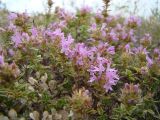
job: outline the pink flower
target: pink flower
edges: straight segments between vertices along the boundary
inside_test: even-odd
[[[56,29],[55,31],[51,33],[51,35],[56,36],[63,37],[64,35],[64,33],[60,30],[62,29]]]
[[[83,14],[90,13],[91,12],[91,8],[89,6],[85,6],[83,7],[82,7],[80,11],[82,15]]]
[[[115,18],[112,16],[108,16],[106,19],[107,24],[108,23],[112,22]]]
[[[95,74],[94,73],[90,73],[90,77],[91,76],[89,81],[87,81],[91,83],[97,80],[97,78]]]
[[[115,54],[115,47],[113,46],[111,46],[107,48],[107,52],[112,55]]]
[[[66,14],[64,9],[58,7],[56,10],[56,12],[59,18],[65,18],[65,14]]]
[[[74,41],[74,40],[71,35],[67,35],[69,36],[65,39],[62,39],[61,42],[61,52],[65,54],[67,57],[71,58],[73,53],[71,49],[71,45]]]
[[[56,40],[54,39],[59,38],[64,39],[64,33],[60,30],[62,29],[58,28],[54,31],[53,31],[49,29],[45,30],[44,35],[44,37],[48,36],[49,37],[53,40]]]
[[[10,56],[14,56],[14,51],[11,49],[9,49],[8,52]]]
[[[31,30],[32,36],[37,37],[38,36],[38,32],[37,28],[33,26]]]
[[[92,23],[90,27],[89,31],[96,31],[97,27],[96,23]]]
[[[133,54],[133,52],[131,50],[130,44],[129,43],[125,45],[125,49],[127,53],[129,53]]]
[[[8,27],[9,30],[14,31],[16,30],[16,26],[12,23],[10,22],[9,26]]]
[[[79,56],[81,57],[77,57],[76,65],[77,64],[78,65],[82,65],[80,66],[84,65],[83,58],[84,57]]]
[[[115,85],[116,85],[117,81],[118,83],[119,77],[117,74],[117,70],[113,69],[112,67],[111,69],[109,64],[106,71],[106,82],[104,86],[104,87],[106,90],[107,93],[109,90],[112,90],[112,86]]]
[[[4,59],[3,55],[0,55],[0,65],[4,65]]]
[[[128,35],[130,39],[132,42],[136,42],[136,38],[134,34],[134,30],[132,29],[130,29]]]
[[[125,20],[125,25],[129,25],[134,24],[132,25],[140,26],[141,25],[141,21],[138,17],[132,16],[129,17],[129,18]]]
[[[147,55],[146,54],[147,66],[151,66],[153,64],[153,60]]]
[[[86,57],[88,56],[88,52],[87,48],[84,43],[78,43],[77,45],[76,43],[75,49],[77,53],[81,56]]]
[[[9,20],[14,20],[18,17],[16,13],[11,12],[8,17]]]
[[[103,23],[101,29],[100,29],[102,37],[106,37],[106,25],[107,24]]]
[[[22,44],[22,37],[20,33],[18,32],[16,32],[11,38],[11,39],[14,43],[16,48],[21,42]]]
[[[28,33],[23,32],[22,35],[22,39],[26,40],[27,41],[31,40],[30,39],[30,35],[29,37]]]
[[[91,78],[90,76],[90,81],[88,82],[91,82],[96,81],[101,79],[102,75],[105,71],[106,70],[105,66],[108,62],[108,60],[104,58],[97,55],[96,61],[96,65],[92,65],[92,63],[89,70],[88,71],[90,72]],[[94,62],[93,60],[92,62]]]
[[[91,76],[89,82],[91,82],[95,81],[100,80],[102,74],[105,70],[104,66],[101,64],[97,65],[99,66],[95,66],[91,65],[91,68],[89,70]],[[97,75],[98,73],[98,77]]]
[[[76,58],[77,62],[76,61],[77,65],[84,65],[84,59],[89,57],[90,55],[91,57],[91,53],[85,45],[84,43],[78,43],[75,45],[74,52],[75,52],[74,57]]]
[[[102,18],[103,20],[103,15],[99,12],[97,12],[95,16],[96,18],[101,20]]]
[[[135,85],[134,86],[134,90],[137,94],[139,91],[139,85],[137,84]]]
[[[94,65],[91,65],[90,69],[88,70],[90,73],[90,78],[89,82],[95,82],[93,81],[103,80],[105,79],[106,83],[105,81],[104,87],[107,93],[110,90],[112,90],[112,86],[115,85],[116,85],[117,81],[118,83],[119,77],[117,73],[117,70],[113,69],[115,68],[110,68],[110,66],[111,62],[104,58],[99,56],[98,58],[97,56],[97,61],[96,63],[98,64]],[[107,65],[107,69],[106,67]],[[104,77],[105,75],[105,78]]]
[[[147,49],[142,46],[141,46],[137,48],[134,48],[133,50],[136,54],[141,53],[147,55],[149,52],[146,50]]]
[[[60,24],[59,22],[58,27],[63,28],[65,28],[67,24],[65,20],[61,21],[60,20]]]
[[[111,40],[117,42],[119,40],[118,35],[114,32],[116,31],[112,30],[111,31],[109,34],[109,38],[110,36]]]
[[[160,54],[160,50],[157,48],[155,48],[154,51],[154,53],[159,55]]]
[[[124,30],[121,34],[121,39],[125,40],[127,37],[128,35]]]
[[[141,43],[145,43],[150,44],[152,39],[152,38],[150,34],[145,34],[141,40],[140,39]]]
[[[106,42],[107,43],[101,42],[100,42],[97,47],[97,50],[95,52],[99,54],[99,56],[103,54],[103,53],[107,51],[107,47],[110,45]]]
[[[121,31],[123,30],[123,28],[121,24],[117,24],[116,26],[116,30]]]
[[[107,59],[103,57],[100,57],[98,53],[97,56],[96,60],[97,58],[96,62],[99,64],[106,64],[111,62]]]
[[[130,85],[127,83],[125,83],[125,87],[124,85],[125,89],[129,89],[128,90],[130,89]]]

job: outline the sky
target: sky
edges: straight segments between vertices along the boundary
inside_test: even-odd
[[[156,3],[157,0],[111,0],[111,4],[109,9],[111,10],[110,14],[123,14],[127,12],[124,10],[120,10],[115,8],[123,6],[128,6],[129,9],[126,9],[133,13],[134,9],[135,1],[139,1],[137,2],[138,8],[138,12],[137,10],[136,14],[142,16],[147,16],[151,13],[150,9],[155,7],[158,6],[160,7],[160,0],[158,0],[159,4]],[[45,8],[47,0],[1,0],[2,2],[6,4],[7,9],[11,10],[12,11],[19,12],[23,12],[28,11],[26,12],[31,13],[44,12],[46,7]],[[89,6],[93,8],[94,11],[97,11],[103,8],[102,6],[103,6],[102,0],[52,0],[55,1],[54,7],[55,6],[59,6],[65,8],[66,10],[73,11],[75,10],[75,7],[80,8],[85,5],[85,6]],[[74,6],[73,8],[72,3],[74,1]]]

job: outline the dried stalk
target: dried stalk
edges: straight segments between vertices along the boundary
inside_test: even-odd
[[[108,15],[108,9],[110,5],[111,4],[109,4],[111,0],[103,0],[104,6],[103,14],[106,18]]]

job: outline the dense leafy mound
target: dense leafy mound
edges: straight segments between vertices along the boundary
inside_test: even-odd
[[[151,36],[146,33],[141,39],[136,35],[138,26],[139,28],[142,22],[136,17],[132,16],[124,20],[124,19],[119,16],[104,16],[101,12],[97,13],[92,13],[91,9],[87,7],[84,7],[75,14],[69,13],[63,9],[59,8],[56,9],[55,13],[48,16],[44,20],[43,16],[36,17],[38,22],[32,22],[33,18],[29,16],[25,13],[21,14],[15,13],[10,13],[8,20],[8,24],[5,28],[1,28],[1,35],[3,38],[3,44],[0,50],[0,119],[7,119],[7,115],[9,119],[32,119],[37,120],[41,119],[46,120],[67,120],[69,119],[80,120],[149,120],[160,119],[159,92],[160,94],[160,49],[151,47]]]

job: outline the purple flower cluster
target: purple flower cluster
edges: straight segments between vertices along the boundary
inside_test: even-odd
[[[62,39],[61,42],[61,52],[65,54],[68,58],[74,62],[75,62],[75,64],[79,66],[83,66],[83,68],[87,68],[90,74],[90,79],[89,81],[90,83],[95,82],[100,80],[105,81],[104,87],[107,93],[110,90],[112,90],[112,86],[117,84],[116,83],[118,82],[119,78],[117,72],[115,69],[110,67],[112,62],[104,57],[100,57],[105,53],[105,54],[107,53],[111,55],[115,54],[115,50],[114,46],[111,46],[107,43],[100,42],[97,47],[88,47],[83,43],[78,43],[74,44],[74,39],[73,39],[70,34],[66,39]]]
[[[100,25],[102,26],[98,26],[97,23],[92,23],[90,27],[89,31],[94,38],[97,39],[97,38],[107,41],[105,40],[109,41],[118,42],[124,41],[122,42],[136,42],[137,40],[136,36],[135,35],[135,29],[131,27],[130,29],[129,29],[127,24],[129,23],[125,23],[124,25],[119,23],[111,27],[110,28],[110,24],[117,20],[119,18],[110,16],[106,18],[106,24],[105,22]],[[128,19],[125,20],[128,21]]]
[[[117,69],[116,71],[115,69],[110,67],[110,64],[108,60],[100,57],[97,60],[97,65],[95,66],[91,65],[91,68],[89,70],[91,76],[89,82],[92,82],[101,80],[105,81],[104,87],[107,93],[110,90],[112,90],[112,86],[115,85],[116,85],[117,81],[118,83],[119,77],[117,73]]]
[[[116,85],[119,79],[116,69],[111,67],[112,65],[112,57],[115,53],[115,48],[119,50],[124,47],[126,53],[133,54],[138,54],[140,53],[145,55],[146,57],[147,66],[151,66],[153,63],[153,61],[149,55],[149,54],[144,46],[137,47],[131,49],[130,43],[133,43],[137,41],[135,34],[135,29],[131,25],[140,26],[140,20],[133,16],[129,18],[122,24],[118,23],[119,24],[113,25],[114,21],[117,21],[118,17],[109,16],[105,18],[101,13],[97,13],[94,17],[95,21],[91,22],[89,26],[88,32],[90,33],[91,47],[84,43],[86,42],[77,43],[71,35],[62,31],[68,27],[69,20],[76,19],[74,15],[67,12],[63,9],[57,8],[56,14],[60,20],[52,23],[46,28],[38,28],[34,26],[26,32],[21,28],[16,26],[13,22],[10,22],[10,29],[13,33],[11,39],[14,44],[15,49],[16,48],[23,43],[30,41],[30,42],[34,42],[43,43],[44,41],[49,43],[54,44],[59,48],[60,52],[64,54],[67,58],[73,62],[73,64],[87,71],[90,76],[89,82],[105,81],[103,86],[107,92],[111,90],[113,85]],[[79,11],[82,16],[91,12],[90,7],[84,7]],[[9,21],[13,21],[19,17],[15,14],[11,14],[9,18],[11,20]],[[152,39],[147,33],[141,40],[143,41]],[[25,15],[22,15],[22,18],[26,18]],[[117,45],[116,47],[111,45]],[[10,51],[11,55],[13,53]],[[131,28],[128,27],[131,26]]]

